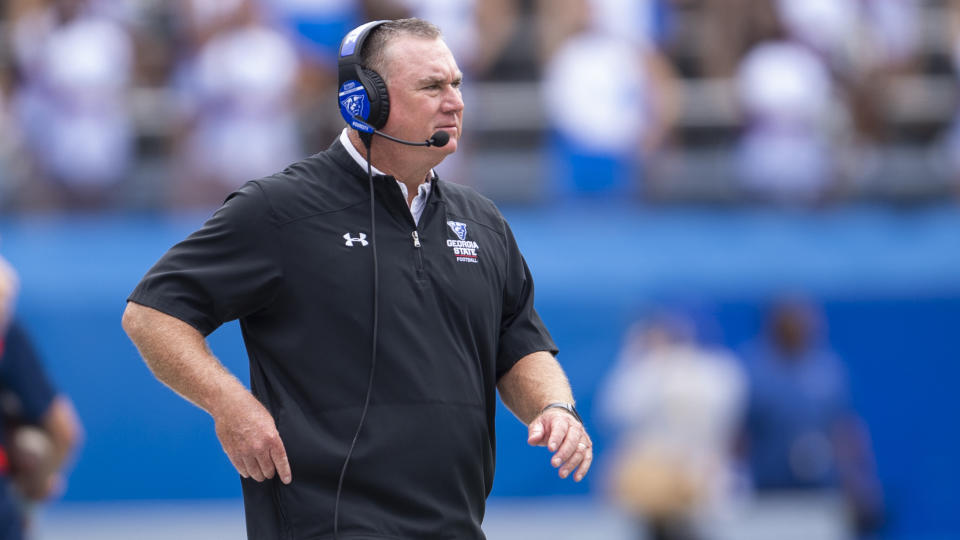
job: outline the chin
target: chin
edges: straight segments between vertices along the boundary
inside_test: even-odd
[[[458,150],[458,141],[451,138],[448,143],[441,147],[434,148],[439,152],[443,153],[445,155],[450,155]]]

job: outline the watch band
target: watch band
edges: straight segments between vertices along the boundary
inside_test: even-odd
[[[556,403],[551,403],[546,406],[541,410],[541,414],[547,410],[553,408],[559,408],[565,410],[569,413],[579,422],[583,425],[583,421],[576,409],[572,403],[562,402],[554,402]]]

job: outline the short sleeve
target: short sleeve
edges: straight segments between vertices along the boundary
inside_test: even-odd
[[[517,361],[529,354],[540,351],[547,351],[554,355],[558,354],[558,349],[534,307],[534,285],[531,273],[520,251],[509,225],[503,220],[506,240],[506,276],[503,294],[503,311],[500,328],[500,336],[497,358],[497,379],[509,371]]]
[[[229,197],[221,208],[197,231],[170,249],[148,272],[128,298],[130,301],[150,307],[182,320],[193,326],[204,335],[211,333],[223,323],[246,316],[266,307],[275,296],[281,280],[281,268],[276,256],[277,228],[262,188],[255,182],[250,182]]]
[[[18,421],[37,424],[41,423],[57,393],[44,370],[36,350],[28,334],[15,319],[11,324],[4,338],[2,355],[0,355],[0,389],[11,394],[17,398],[18,408],[15,412]]]

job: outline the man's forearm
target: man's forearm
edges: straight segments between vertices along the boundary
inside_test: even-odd
[[[137,347],[148,366],[157,378],[183,397],[215,416],[218,410],[223,407],[230,397],[238,392],[248,392],[241,382],[226,370],[209,349],[203,336],[192,326],[174,317],[142,305],[129,302],[123,316],[123,328]]]
[[[526,356],[517,362],[498,382],[498,388],[503,402],[523,423],[528,424],[539,415],[544,406],[556,402],[566,402],[573,403],[572,391],[568,379],[556,359],[549,352],[541,351]]]
[[[208,412],[214,419],[216,432],[225,452],[241,476],[259,481],[272,478],[277,472],[282,482],[289,484],[293,480],[286,452],[271,414],[246,388],[240,381],[226,370],[210,351],[203,336],[194,328],[180,320],[153,309],[131,302],[124,313],[123,326],[156,377],[182,396]]]

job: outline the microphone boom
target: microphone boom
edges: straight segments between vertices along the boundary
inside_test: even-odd
[[[440,147],[444,146],[449,142],[450,136],[448,132],[440,130],[435,132],[430,138],[421,143],[403,140],[384,133],[374,128],[365,122],[360,118],[355,116],[354,119],[372,130],[373,133],[392,141],[411,146],[421,146],[428,147],[433,146]]]

